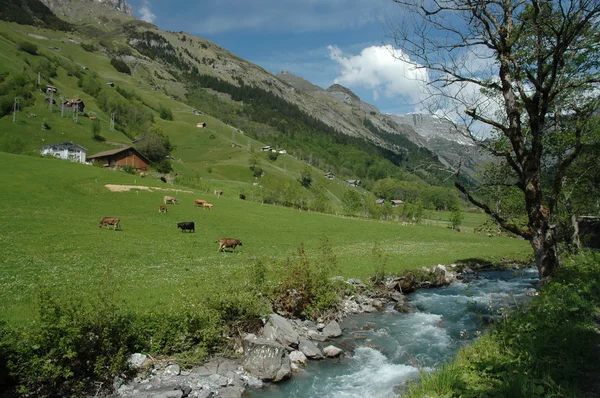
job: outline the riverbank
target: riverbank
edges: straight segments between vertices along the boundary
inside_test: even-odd
[[[343,337],[339,322],[351,315],[363,314],[368,318],[382,314],[385,318],[397,314],[413,312],[403,292],[422,288],[446,286],[463,277],[474,277],[473,270],[470,266],[462,265],[439,266],[415,270],[402,277],[390,277],[375,285],[367,284],[355,279],[344,280],[340,276],[333,279],[348,285],[350,294],[342,300],[334,316],[337,320],[322,322],[303,321],[296,319],[285,319],[275,314],[270,315],[258,335],[246,334],[236,347],[242,356],[239,360],[216,359],[223,364],[220,368],[212,365],[207,365],[182,372],[175,363],[159,363],[157,368],[149,361],[142,369],[143,376],[118,386],[118,397],[149,397],[168,392],[180,396],[206,396],[210,393],[235,397],[240,396],[248,388],[260,395],[258,389],[273,382],[299,377],[303,379],[312,365],[305,369],[307,361],[319,361],[319,367],[328,366],[335,367],[340,366],[321,361],[323,357],[345,355],[349,358],[355,355],[352,342],[347,339],[354,339],[356,326],[349,326]],[[417,369],[412,367],[412,377],[418,373]],[[206,369],[212,369],[214,373],[208,374]],[[357,329],[368,326],[369,322]],[[297,373],[301,376],[291,376]],[[434,329],[441,327],[437,324]]]
[[[456,397],[461,396],[491,396],[525,398],[548,396],[598,396],[595,387],[598,379],[599,359],[597,355],[600,338],[597,327],[598,307],[600,303],[600,255],[596,253],[587,253],[565,259],[555,276],[526,307],[505,317],[479,339],[459,352],[455,360],[434,373],[423,372],[420,382],[412,383],[406,398],[419,398],[426,396]]]

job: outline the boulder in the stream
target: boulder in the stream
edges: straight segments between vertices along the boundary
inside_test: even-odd
[[[339,348],[332,345],[328,346],[323,349],[323,353],[326,357],[330,358],[334,358],[339,356],[343,354],[343,350]]]
[[[328,338],[333,337],[338,337],[342,335],[342,330],[340,326],[336,320],[332,321],[323,328],[322,334]]]
[[[323,355],[320,349],[311,341],[305,338],[301,337],[299,340],[299,350],[307,357],[311,359],[322,359]]]
[[[242,365],[244,369],[252,375],[264,381],[272,381],[276,382],[284,380],[291,376],[290,360],[285,346],[271,340],[259,338],[251,340],[246,338],[243,342],[244,352],[244,356]]]

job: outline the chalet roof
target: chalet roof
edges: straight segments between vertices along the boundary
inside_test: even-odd
[[[87,157],[88,161],[90,159],[106,157],[110,156],[129,150],[134,150],[145,162],[150,163],[150,161],[142,154],[133,147],[131,146],[125,146],[127,147],[123,147],[105,151],[97,153],[93,155]]]

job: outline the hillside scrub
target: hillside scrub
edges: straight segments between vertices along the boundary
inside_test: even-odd
[[[523,398],[557,396],[577,396],[577,388],[583,384],[590,368],[600,369],[596,348],[600,340],[596,328],[595,320],[600,302],[600,254],[590,252],[567,259],[549,283],[545,285],[529,305],[503,317],[495,323],[493,329],[473,344],[459,352],[456,359],[432,374],[422,373],[421,381],[410,384],[408,398],[420,398],[424,396],[449,397],[506,397]]]

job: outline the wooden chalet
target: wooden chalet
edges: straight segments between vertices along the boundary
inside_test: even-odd
[[[84,113],[85,106],[83,101],[81,99],[77,98],[72,98],[70,99],[66,99],[64,102],[64,106],[69,109],[80,113]]]
[[[148,170],[149,160],[133,147],[129,146],[127,147],[119,148],[98,153],[87,157],[88,161],[103,163],[105,167],[115,168],[119,168],[127,166],[133,166],[137,170]]]

